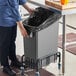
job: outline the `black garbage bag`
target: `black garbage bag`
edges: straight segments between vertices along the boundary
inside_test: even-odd
[[[29,19],[28,20],[28,25],[37,27],[41,24],[50,16],[54,14],[55,13],[51,11],[41,7],[37,7],[39,8],[36,8],[34,13],[30,15]]]
[[[54,12],[50,10],[44,9],[46,8],[39,7],[37,8],[36,8],[34,12],[29,16],[27,25],[28,25],[32,26],[37,27],[41,24],[47,19],[51,16],[53,16]],[[28,33],[29,35],[31,31],[30,32],[30,27],[26,26],[24,26],[26,29]],[[24,22],[25,22],[25,21],[24,20]]]

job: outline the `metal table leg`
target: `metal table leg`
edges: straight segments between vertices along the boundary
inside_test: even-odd
[[[63,32],[62,45],[62,72],[64,75],[65,71],[65,56],[66,44],[65,46],[66,40],[66,21],[65,23],[66,19],[65,21],[65,15],[63,15]]]

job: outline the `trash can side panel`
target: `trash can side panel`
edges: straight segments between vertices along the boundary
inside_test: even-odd
[[[50,54],[51,55],[57,53],[57,49],[58,37],[58,21],[55,22],[48,27],[38,32],[38,58],[41,58],[46,56]]]
[[[31,58],[36,59],[36,40],[35,36],[31,38],[24,38],[24,51],[25,57],[27,57]]]

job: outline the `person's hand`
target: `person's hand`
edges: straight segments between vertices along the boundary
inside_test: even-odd
[[[24,27],[22,28],[20,28],[21,33],[23,37],[28,37],[27,31],[26,31]]]
[[[22,21],[18,21],[20,22],[17,22],[18,27],[19,25],[20,31],[23,37],[28,37],[28,36],[27,32],[22,23]]]

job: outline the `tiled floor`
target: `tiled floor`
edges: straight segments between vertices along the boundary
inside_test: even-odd
[[[64,76],[76,76],[76,56],[68,52],[65,52],[65,72]],[[57,63],[51,63],[49,66],[45,67],[47,70],[53,73],[57,76],[63,76],[61,70],[59,71],[57,67]],[[60,51],[61,51],[61,49],[57,49]]]

